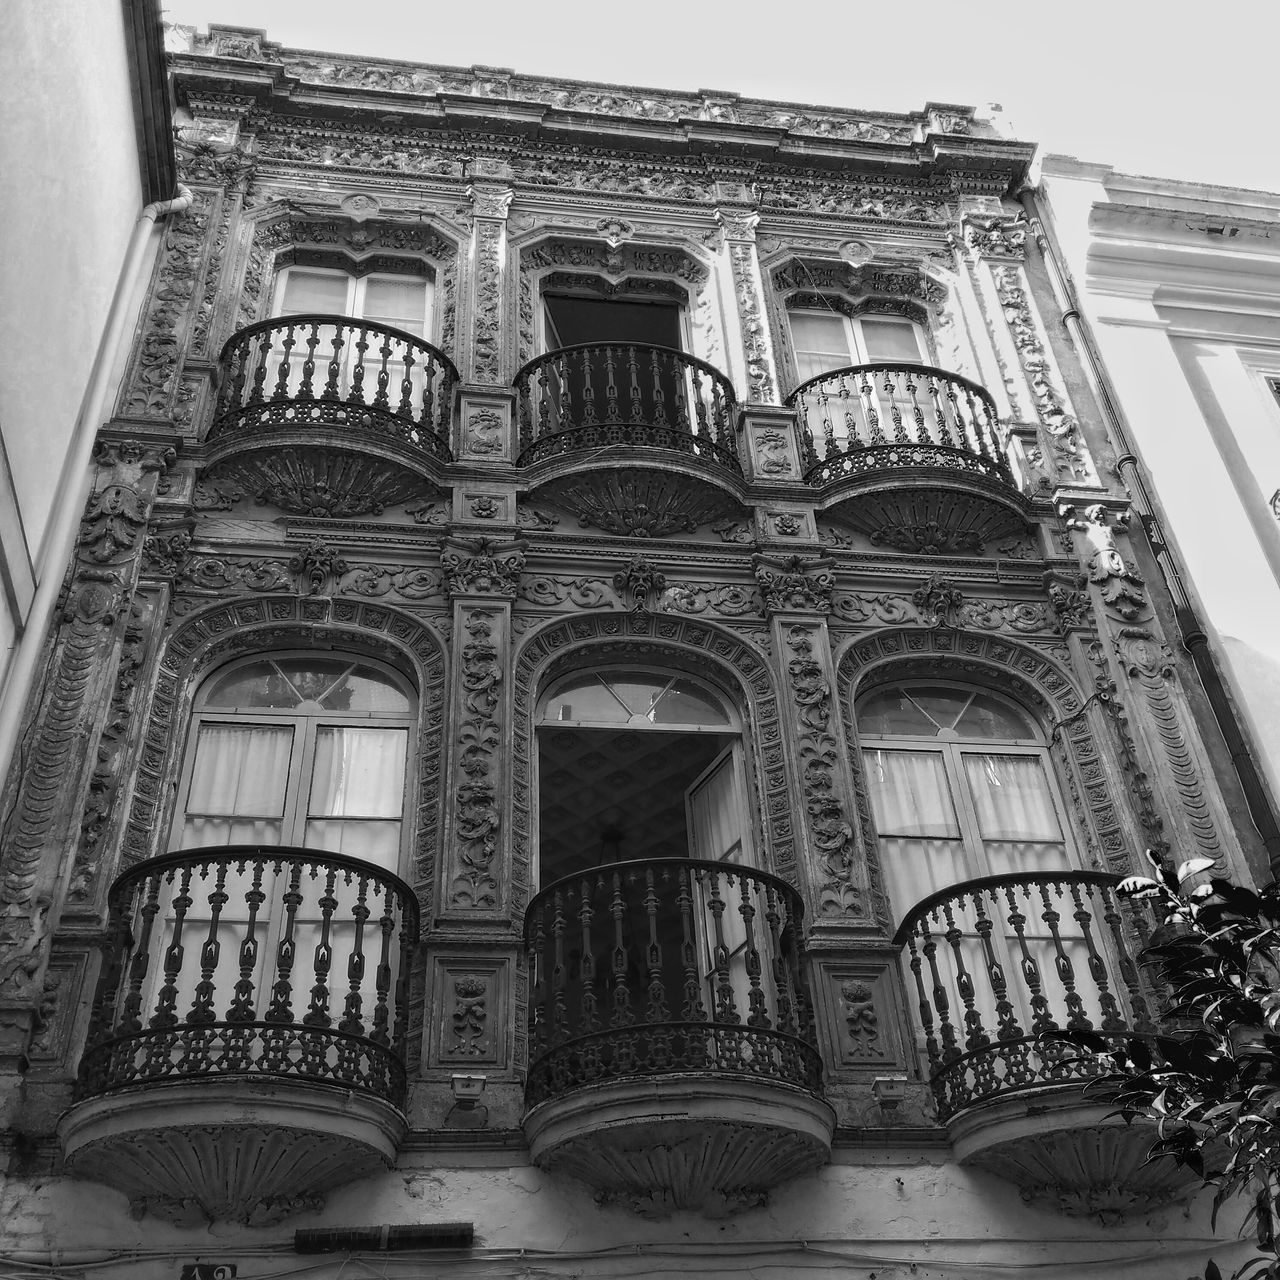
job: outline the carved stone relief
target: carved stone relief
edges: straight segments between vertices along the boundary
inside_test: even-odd
[[[110,785],[104,772],[99,790],[86,796],[94,769],[103,765],[98,755],[101,710],[107,703],[130,617],[126,609],[138,578],[144,531],[159,473],[172,463],[175,453],[169,445],[135,441],[100,441],[94,454],[100,472],[82,519],[70,582],[58,615],[46,681],[29,730],[19,744],[5,804],[0,861],[0,1059],[21,1059],[41,1000],[52,913],[67,860],[77,845],[84,806],[89,803],[88,826],[96,842],[107,819]]]
[[[741,505],[733,495],[717,485],[683,474],[646,467],[616,467],[577,472],[541,485],[538,492],[576,515],[581,527],[596,527],[619,537],[655,538],[681,532],[691,532],[703,525],[741,511]]]
[[[818,914],[847,920],[866,916],[868,907],[854,852],[854,835],[841,796],[846,792],[837,772],[839,755],[836,740],[831,731],[832,705],[831,683],[816,647],[825,643],[820,624],[787,626],[784,637],[788,653],[787,672],[796,720],[795,739],[798,751],[804,804],[810,840],[818,863]]]
[[[1085,509],[1082,519],[1076,518],[1076,508],[1070,505],[1064,506],[1061,511],[1066,528],[1082,533],[1086,542],[1085,565],[1088,581],[1098,586],[1104,604],[1123,620],[1132,621],[1144,613],[1147,607],[1142,578],[1132,564],[1125,561],[1117,548],[1114,529],[1127,529],[1131,514],[1127,510],[1117,515],[1113,526],[1108,509],[1102,504],[1093,504]]]
[[[755,575],[768,614],[783,612],[809,612],[823,614],[830,612],[832,593],[835,587],[834,563],[825,558],[794,556],[779,560],[756,554],[753,558]]]
[[[614,587],[620,597],[627,603],[627,607],[636,611],[650,611],[656,604],[667,586],[666,576],[641,556],[634,556],[627,564],[625,568],[614,576]]]
[[[996,295],[1041,423],[1047,432],[1054,462],[1054,471],[1060,483],[1097,485],[1097,472],[1064,387],[1052,364],[1045,340],[1033,311],[1023,266],[1007,261],[997,261],[989,266]]]
[[[459,612],[458,621],[465,638],[459,654],[460,701],[457,733],[458,753],[454,783],[454,842],[447,871],[447,905],[452,911],[497,910],[501,891],[497,861],[500,824],[499,781],[501,770],[499,712],[503,680],[502,647],[503,614],[499,608],[469,607]]]
[[[441,567],[445,576],[446,589],[451,596],[474,594],[511,598],[516,595],[520,575],[524,568],[527,543],[522,540],[498,541],[487,537],[472,540],[450,539],[441,554]]]

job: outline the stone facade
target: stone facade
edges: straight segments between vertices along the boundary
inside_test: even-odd
[[[993,960],[986,973],[1000,1028],[945,1003],[913,902],[894,901],[854,704],[892,685],[961,687],[1018,707],[1031,726],[1008,750],[1045,762],[1074,871],[1034,883],[1059,896],[1058,980],[1120,1023],[1142,1017],[1137,984],[1105,996],[1130,941],[1107,888],[1147,848],[1202,851],[1242,874],[1248,840],[1222,798],[1186,687],[1195,673],[1169,645],[1159,578],[1099,455],[1105,437],[1078,368],[1050,337],[1059,313],[1011,192],[1032,155],[957,107],[898,117],[544,80],[499,70],[377,64],[278,48],[257,32],[216,26],[174,56],[180,165],[195,202],[168,230],[117,411],[100,433],[96,480],[21,755],[5,789],[0,915],[0,1044],[14,1145],[3,1228],[11,1251],[104,1252],[133,1274],[169,1275],[175,1256],[254,1268],[302,1231],[473,1223],[470,1253],[412,1256],[420,1275],[792,1274],[966,1276],[980,1263],[1151,1280],[1194,1271],[1212,1247],[1205,1208],[1142,1162],[1066,1075],[1046,1075]],[[214,850],[173,856],[205,681],[229,663],[273,655],[344,655],[388,672],[414,694],[402,853],[382,908],[322,851],[230,864]],[[551,832],[581,832],[555,805],[593,770],[622,798],[637,780],[590,757],[621,753],[626,732],[551,716],[546,698],[589,672],[658,673],[719,708],[712,737],[734,763],[738,854],[697,844],[646,856],[631,898],[609,870],[649,813],[619,811],[591,833],[614,852],[548,889]],[[311,968],[263,1021],[245,1012],[260,953],[241,923],[239,1018],[181,1014],[179,990],[208,1012],[220,959],[217,913],[251,863],[260,869],[244,901],[299,866],[360,924],[405,946],[331,975],[327,931]],[[837,316],[909,319],[928,347],[919,361],[802,383],[789,315],[818,306]],[[425,330],[279,314],[281,273],[302,268],[352,280],[426,281],[432,301]],[[611,335],[551,352],[549,298],[672,308],[682,349]],[[708,761],[690,728],[667,752],[690,809]],[[192,896],[207,905],[183,952],[174,937]],[[610,973],[611,1014],[596,1010],[591,968]],[[682,919],[685,989],[667,984]],[[593,930],[612,918],[618,930],[593,958]],[[146,1025],[135,1005],[165,977]]]

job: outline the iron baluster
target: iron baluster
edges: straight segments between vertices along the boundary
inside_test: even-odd
[[[141,911],[141,924],[129,966],[129,984],[118,1027],[119,1034],[127,1034],[141,1030],[142,989],[149,969],[151,940],[155,919],[159,910],[159,899],[163,876],[159,873],[151,873],[146,878],[146,898]],[[122,910],[121,918],[127,935],[127,917]]]
[[[333,336],[331,340],[332,354],[328,363],[328,377],[321,395],[327,399],[337,399],[340,392],[340,382],[342,371],[341,351],[345,344],[343,334],[343,327],[335,325],[333,329]]]
[[[923,967],[921,955],[917,947],[917,935],[913,932],[907,935],[906,943],[909,953],[909,966],[915,982],[921,1026],[924,1033],[926,1053],[932,1071],[936,1071],[942,1064],[942,1057],[935,1031],[933,1012],[923,977]]]
[[[294,398],[306,400],[314,399],[313,381],[315,369],[315,353],[320,341],[320,326],[315,320],[307,324],[306,353],[302,367],[300,383]]]
[[[627,914],[627,906],[623,891],[623,877],[621,872],[615,869],[612,873],[612,895],[610,905],[610,912],[613,922],[612,974],[613,978],[613,1006],[611,1025],[615,1027],[630,1025],[634,1021],[631,1007],[630,984],[628,980],[628,955],[625,936],[625,925]]]
[[[285,400],[290,398],[289,389],[289,382],[292,370],[291,365],[292,350],[295,345],[295,325],[291,320],[286,327],[286,334],[280,348],[280,363],[276,384],[271,396],[272,400]]]
[[[264,1019],[269,1022],[289,1023],[293,1021],[291,976],[296,950],[294,935],[298,907],[302,901],[300,887],[302,864],[295,860],[290,863],[289,887],[283,898],[285,909],[285,923],[277,946],[276,965],[276,978],[273,985],[271,1002]]]
[[[380,359],[375,381],[375,390],[373,407],[383,411],[389,411],[390,407],[389,395],[390,365],[392,350],[390,335],[383,333],[381,345],[377,348]]]
[[[332,965],[332,951],[331,934],[333,915],[338,904],[335,896],[336,872],[331,865],[326,871],[325,890],[318,903],[321,909],[321,933],[313,954],[314,983],[311,989],[310,1007],[302,1019],[305,1026],[326,1027],[332,1025],[329,1013],[329,977]],[[317,871],[313,866],[312,875],[314,880]]]
[[[179,894],[172,902],[174,917],[172,932],[172,940],[164,954],[164,982],[158,995],[156,1011],[148,1023],[152,1027],[169,1027],[179,1022],[175,1012],[178,990],[178,980],[184,957],[182,934],[186,914],[192,902],[189,892],[193,868],[188,866],[181,869]]]
[[[228,865],[220,861],[216,866],[214,891],[209,895],[210,917],[208,933],[201,949],[201,977],[195,989],[192,1008],[186,1015],[187,1024],[213,1022],[216,1017],[214,1006],[215,989],[214,976],[218,965],[221,948],[219,936],[222,910],[230,898],[225,890]],[[202,869],[202,878],[207,877],[207,867]]]
[[[369,329],[362,324],[358,329],[354,345],[355,357],[351,373],[348,400],[361,405],[365,404],[364,383],[366,354],[369,346],[368,339]]]
[[[579,919],[581,935],[581,952],[580,965],[582,996],[582,1031],[589,1033],[598,1030],[600,1023],[595,985],[597,978],[594,947],[592,939],[592,924],[595,914],[591,899],[593,883],[590,877],[584,876],[579,885]]]
[[[375,973],[375,1004],[370,1037],[375,1043],[386,1045],[395,1042],[390,1027],[390,1008],[393,976],[391,957],[392,938],[395,931],[396,916],[393,890],[389,883],[385,888],[382,913],[379,919],[380,943],[378,964]],[[396,1013],[398,1018],[402,1011],[397,1007]]]
[[[345,1000],[343,1016],[339,1023],[339,1030],[350,1034],[359,1035],[364,1034],[362,989],[365,976],[364,937],[365,924],[371,913],[367,902],[369,885],[369,879],[365,874],[358,877],[356,901],[350,909],[354,927],[351,949],[348,956],[347,974],[349,987]]]
[[[738,881],[740,899],[739,910],[744,926],[744,962],[749,988],[747,1026],[769,1028],[771,1024],[761,981],[762,971],[760,952],[755,941],[755,924],[756,910],[753,893],[753,884],[746,876],[740,874]]]
[[[1051,883],[1056,885],[1058,898],[1062,897],[1062,884],[1057,881],[1043,881],[1039,887],[1044,908],[1041,918],[1048,927],[1052,937],[1055,955],[1055,967],[1064,991],[1064,997],[1068,1013],[1067,1026],[1072,1029],[1092,1029],[1092,1022],[1088,1019],[1082,999],[1076,990],[1074,968],[1064,946],[1059,929],[1060,913],[1050,904],[1049,889]]]
[[[410,423],[414,421],[414,385],[413,374],[415,363],[412,349],[406,344],[401,343],[403,354],[401,361],[402,371],[400,382],[400,398],[396,413],[399,418]]]
[[[894,440],[899,443],[909,443],[910,439],[906,430],[898,394],[897,379],[899,375],[897,371],[885,369],[883,389],[888,403],[890,417],[893,427]]]
[[[557,890],[553,900],[553,909],[551,927],[553,951],[553,960],[551,968],[552,1010],[552,1033],[558,1037],[566,1037],[569,1033],[569,1020],[567,1004],[567,974],[564,949],[564,935],[568,925],[562,890]]]
[[[885,444],[886,440],[880,428],[880,418],[877,408],[874,383],[868,376],[864,370],[858,387],[868,428],[868,444]]]
[[[659,349],[650,347],[649,354],[650,373],[652,381],[650,423],[655,426],[669,426],[665,402],[666,398],[663,383]]]
[[[1081,885],[1073,880],[1070,884],[1070,891],[1075,908],[1073,915],[1078,924],[1088,953],[1087,968],[1096,988],[1101,1014],[1101,1025],[1104,1030],[1118,1030],[1124,1028],[1124,1022],[1114,995],[1110,988],[1110,978],[1107,966],[1099,952],[1092,931],[1092,913],[1082,899]]]
[[[650,865],[644,869],[645,883],[644,907],[646,918],[648,941],[646,951],[646,961],[648,980],[648,996],[646,1016],[650,1023],[664,1023],[668,1017],[666,997],[663,981],[663,962],[662,949],[659,937],[659,914],[660,902],[656,884],[654,867]]]
[[[950,1019],[950,1006],[946,988],[943,983],[937,962],[937,941],[935,935],[930,931],[927,917],[922,917],[920,924],[922,932],[922,951],[930,969],[933,995],[933,1005],[939,1016],[939,1024],[942,1040],[942,1056],[944,1061],[949,1062],[960,1056],[957,1031]],[[940,923],[934,911],[935,922]]]
[[[710,883],[710,895],[706,904],[711,914],[712,928],[712,984],[714,1008],[712,1017],[714,1022],[737,1023],[738,1016],[730,979],[729,952],[724,933],[723,920],[726,904],[720,893],[720,871],[718,867],[704,871],[704,878]]]

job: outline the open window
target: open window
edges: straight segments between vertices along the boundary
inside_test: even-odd
[[[654,939],[662,956],[664,990],[679,991],[686,978],[683,947],[693,945],[706,1009],[746,1013],[753,985],[746,969],[750,927],[741,910],[748,889],[730,867],[755,864],[741,737],[736,718],[712,691],[685,676],[651,670],[601,669],[573,675],[553,686],[540,705],[538,736],[540,881],[544,886],[567,877],[591,877],[599,868],[673,858],[725,865],[725,873],[701,867],[690,878],[692,898],[687,914],[671,911],[654,918]],[[646,921],[644,875],[620,880],[620,914],[628,930]],[[643,945],[626,945],[628,955],[643,955]],[[646,974],[635,973],[636,990],[643,988]]]

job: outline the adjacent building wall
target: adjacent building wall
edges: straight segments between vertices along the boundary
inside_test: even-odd
[[[47,4],[6,6],[0,16],[0,148],[6,180],[0,185],[0,350],[6,354],[0,364],[0,769],[6,764],[8,733],[21,713],[29,682],[16,674],[19,646],[42,644],[45,619],[33,618],[38,586],[49,574],[58,579],[65,567],[68,539],[80,518],[92,436],[110,408],[109,384],[92,384],[95,361],[110,362],[136,320],[136,303],[118,314],[119,326],[106,331],[117,290],[129,296],[139,279],[120,280],[134,228],[157,180],[146,154],[170,154],[167,119],[156,125],[145,110],[147,49],[139,48],[136,24],[159,23],[158,3],[59,1]],[[150,87],[163,83],[163,70],[155,60]]]
[[[1117,391],[1134,448],[1155,486],[1167,523],[1163,533],[1183,559],[1211,632],[1217,632],[1231,690],[1262,757],[1258,763],[1274,795],[1280,791],[1280,527],[1272,499],[1280,488],[1280,403],[1267,380],[1280,375],[1280,195],[1119,174],[1110,168],[1052,155],[1044,161],[1043,180],[1054,228],[1075,280],[1082,305]]]

